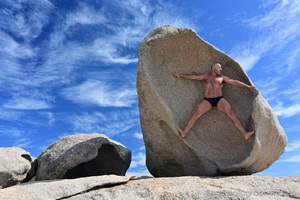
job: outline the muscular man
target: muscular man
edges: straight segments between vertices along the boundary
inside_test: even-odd
[[[178,127],[177,128],[182,138],[184,138],[190,130],[195,124],[196,120],[209,111],[212,107],[216,107],[230,118],[235,126],[242,133],[243,137],[247,140],[254,134],[254,130],[247,132],[243,127],[240,121],[232,109],[231,106],[225,98],[224,98],[222,93],[223,83],[227,83],[239,87],[247,88],[253,91],[256,86],[250,86],[239,81],[231,79],[229,77],[221,75],[222,69],[221,64],[217,63],[211,67],[211,73],[202,75],[187,75],[179,74],[175,72],[173,74],[177,79],[184,78],[194,80],[204,81],[205,85],[204,99],[199,105],[196,111],[192,116],[186,128],[183,130]]]

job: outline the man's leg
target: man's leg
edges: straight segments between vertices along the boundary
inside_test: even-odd
[[[211,104],[208,101],[204,100],[199,104],[199,105],[196,111],[192,116],[188,123],[187,127],[183,130],[178,127],[177,128],[182,138],[184,138],[190,130],[190,129],[194,127],[195,123],[197,120],[199,118],[207,112],[212,108]]]
[[[254,133],[254,131],[247,132],[243,127],[240,121],[236,115],[233,111],[230,104],[229,105],[228,101],[223,98],[218,102],[217,107],[218,109],[224,113],[232,120],[235,127],[239,129],[239,130],[243,135],[243,136],[247,141]]]

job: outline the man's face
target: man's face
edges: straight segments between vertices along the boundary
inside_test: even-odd
[[[214,69],[215,74],[220,75],[221,75],[222,71],[222,69],[221,65],[216,65],[215,64]]]

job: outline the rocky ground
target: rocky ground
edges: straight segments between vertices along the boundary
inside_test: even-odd
[[[191,176],[167,178],[155,178],[137,179],[127,176],[120,176],[111,175],[107,176],[100,176],[65,180],[41,181],[14,186],[0,190],[0,200],[9,200],[28,199],[32,200],[47,199],[54,199],[83,200],[91,199],[95,200],[112,199],[162,199],[166,200],[173,199],[237,199],[241,200],[262,199],[300,199],[300,177],[267,177],[245,176],[219,177],[203,177]]]

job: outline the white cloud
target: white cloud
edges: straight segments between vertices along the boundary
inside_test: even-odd
[[[135,132],[134,137],[138,139],[143,139],[143,134],[141,133],[136,133]]]
[[[5,120],[19,120],[24,114],[23,112],[8,110],[10,109],[0,108],[0,119]]]
[[[268,5],[263,2],[263,4],[262,9],[271,7],[273,8],[270,12],[265,12],[265,15],[258,16],[248,20],[244,20],[251,26],[254,28],[274,27],[278,27],[290,25],[289,23],[290,23],[294,24],[295,20],[298,15],[299,17],[300,5],[297,1],[291,1],[279,0],[277,1],[269,1]]]
[[[21,98],[16,98],[11,100],[8,102],[4,104],[4,108],[14,109],[19,110],[32,110],[47,109],[51,108],[51,105],[47,101],[36,99],[27,98],[23,98],[19,97]]]
[[[255,82],[255,84],[259,89],[264,97],[265,98],[270,102],[270,101],[275,100],[276,102],[279,101],[277,95],[273,95],[275,94],[279,94],[280,88],[281,90],[280,85],[281,85],[280,83],[283,79],[283,77],[267,77],[263,79]]]
[[[24,131],[22,131],[18,129],[11,127],[0,126],[0,135],[4,135],[16,138],[22,136],[20,135],[24,134]]]
[[[291,156],[285,159],[281,160],[281,162],[293,162],[300,163],[300,155],[295,155]]]
[[[74,133],[75,132],[79,132],[83,133],[92,132],[100,132],[103,134],[107,134],[109,133],[101,132],[100,129],[102,128],[100,124],[100,120],[99,119],[104,115],[100,113],[81,113],[83,114],[73,115],[68,117],[67,119],[73,126]]]
[[[54,8],[53,4],[47,0],[41,0],[37,2],[34,0],[27,0],[23,1],[4,1],[5,5],[5,9],[1,9],[0,14],[0,27],[13,33],[15,36],[24,38],[27,42],[39,36],[41,32],[43,27],[46,25],[49,20],[49,15],[50,11]]]
[[[184,17],[170,4],[166,4],[160,1],[155,3],[148,1],[135,0],[125,1],[112,1],[102,2],[96,6],[81,2],[77,8],[72,9],[56,8],[49,0],[42,0],[38,2],[34,0],[27,0],[17,1],[3,0],[6,8],[0,10],[0,42],[2,49],[0,49],[0,67],[4,69],[0,70],[0,92],[4,91],[11,99],[4,99],[0,112],[0,119],[11,120],[34,126],[41,126],[41,121],[48,125],[53,125],[56,121],[56,115],[50,112],[42,114],[40,109],[52,109],[59,98],[55,99],[56,91],[62,87],[67,87],[58,94],[71,101],[86,106],[94,105],[104,107],[127,109],[137,103],[137,95],[134,83],[135,75],[131,75],[134,69],[130,68],[125,73],[120,69],[123,85],[116,83],[116,77],[109,78],[103,77],[99,82],[98,77],[90,79],[92,73],[103,75],[107,72],[110,64],[114,64],[114,67],[137,63],[137,48],[141,41],[152,29],[165,24],[173,24],[183,26],[191,26],[190,20]],[[88,113],[72,114],[67,117],[63,114],[63,118],[72,125],[72,132],[101,132],[110,136],[127,131],[135,126],[139,126],[138,112],[127,111],[101,114],[99,113]],[[89,80],[78,85],[78,79]],[[113,14],[111,10],[119,11]],[[72,82],[73,86],[67,85]]]
[[[2,31],[0,31],[0,41],[1,47],[0,51],[1,53],[6,55],[7,56],[15,58],[24,58],[31,57],[35,54],[34,53],[30,46],[26,44],[21,44],[16,41],[9,35]]]
[[[95,132],[104,134],[110,137],[127,131],[131,129],[136,126],[138,126],[139,120],[138,114],[133,111],[126,109],[118,108],[118,111],[108,111],[104,113],[100,112],[95,112],[89,113],[85,112],[64,117],[65,121],[71,124],[73,128],[73,132],[78,133],[95,133]]]
[[[291,96],[294,101],[295,99],[295,102],[298,102],[300,99],[300,79],[299,79],[295,80],[295,81],[291,83],[291,87],[288,88],[281,93],[282,94],[287,96]]]
[[[270,62],[270,67],[271,71],[283,68],[286,74],[286,64],[289,64],[288,72],[291,72],[295,65],[291,65],[293,63],[297,63],[299,51],[299,45],[292,45],[299,36],[300,23],[299,19],[300,15],[300,4],[295,1],[280,1],[270,2],[267,4],[263,3],[261,10],[272,7],[271,11],[266,12],[262,15],[256,16],[250,19],[243,19],[242,22],[252,29],[261,33],[256,37],[247,42],[241,43],[233,47],[230,54],[234,58],[238,58],[241,64],[247,70],[253,68],[254,64],[267,55],[272,55],[274,59],[274,64]],[[286,56],[281,58],[282,51],[291,56],[286,60]]]
[[[68,60],[76,60],[78,61],[89,58],[95,61],[101,61],[107,64],[117,64],[126,65],[132,63],[136,63],[138,59],[134,55],[128,54],[126,50],[130,46],[135,48],[139,40],[132,40],[133,34],[126,38],[126,29],[131,29],[133,33],[136,27],[131,27],[131,20],[126,20],[121,24],[122,19],[117,20],[110,15],[110,8],[104,7],[95,9],[94,7],[80,2],[78,9],[73,13],[66,14],[66,20],[58,24],[54,32],[51,34],[50,45],[54,50],[60,49],[64,53],[67,38],[71,35],[79,34],[81,29],[85,28],[87,31],[100,32],[91,35],[87,34],[89,37],[85,38],[86,43],[77,44],[76,40],[71,40],[67,41],[67,45],[72,46],[71,52],[78,52],[78,54],[70,55],[68,51]],[[121,6],[119,1],[116,5],[120,11],[120,13],[124,12],[125,8]],[[77,55],[79,55],[83,59],[78,59]],[[123,41],[124,37],[129,40]],[[57,54],[58,58],[62,57],[58,54]],[[138,16],[134,16],[135,19]],[[117,22],[115,24],[111,22]]]
[[[58,119],[57,118],[55,114],[51,112],[42,110],[36,108],[28,110],[27,106],[26,109],[16,109],[4,108],[0,108],[0,119],[9,122],[13,122],[17,125],[14,127],[7,127],[3,126],[3,127],[0,126],[2,133],[6,133],[4,132],[12,133],[8,135],[17,135],[17,133],[24,133],[26,132],[22,128],[18,129],[17,127],[22,126],[28,126],[32,128],[33,129],[38,126],[38,127],[53,126]]]
[[[292,51],[287,52],[288,55],[284,55],[286,56],[286,66],[284,70],[283,69],[283,73],[285,73],[289,74],[294,71],[297,67],[299,62],[300,62],[300,42],[296,42],[298,43],[295,43],[295,47],[293,46],[291,47]]]
[[[21,148],[25,149],[23,148],[28,148],[32,147],[32,139],[28,138],[23,138],[25,137],[16,139],[12,145],[12,146]]]
[[[268,77],[263,80],[257,81],[256,83],[263,95],[269,102],[273,107],[274,110],[277,115],[286,118],[286,117],[290,117],[296,115],[300,113],[300,103],[299,105],[300,97],[300,89],[299,85],[300,81],[299,79],[294,81],[289,80],[282,76],[278,77]]]
[[[67,99],[76,103],[85,104],[92,104],[104,107],[129,107],[136,102],[136,92],[135,88],[131,88],[127,86],[122,86],[114,87],[105,82],[96,80],[88,80],[80,85],[66,88],[62,92],[62,96]]]
[[[1,59],[0,65],[1,69],[0,74],[0,84],[1,82],[0,88],[4,88],[2,89],[6,91],[12,87],[16,87],[16,85],[20,82],[19,79],[23,80],[23,82],[27,79],[24,79],[25,75],[24,70],[20,64],[18,59],[23,59],[32,58],[35,54],[31,47],[30,46],[26,44],[22,44],[18,42],[9,35],[6,33],[2,31],[0,31],[0,61]]]
[[[67,44],[56,49],[52,49],[48,52],[44,54],[45,61],[38,67],[32,66],[34,69],[28,78],[31,81],[25,85],[36,87],[36,88],[41,87],[44,89],[47,88],[52,88],[63,85],[68,84],[73,80],[72,74],[80,67],[80,62],[85,59],[87,59],[88,52],[84,46],[79,46],[75,44]]]
[[[146,147],[145,149],[145,146],[142,146],[138,149],[141,151],[145,151]]]
[[[299,150],[300,150],[300,140],[296,140],[294,141],[289,143],[285,151],[288,152]]]
[[[133,57],[129,55],[120,55],[123,50],[124,52],[123,48],[125,48],[125,44],[123,45],[120,44],[115,42],[116,41],[109,41],[112,39],[101,38],[99,38],[94,41],[94,45],[93,45],[95,53],[95,56],[99,56],[102,60],[104,62],[108,64],[114,63],[123,64],[137,63],[138,59]]]
[[[71,13],[67,16],[66,23],[67,28],[78,24],[83,25],[87,25],[102,24],[107,22],[107,20],[105,16],[103,11],[96,10],[92,7],[88,5],[85,3],[80,3],[76,12]]]
[[[232,57],[236,60],[245,71],[248,71],[252,69],[259,60],[260,58],[260,56],[256,55],[236,55],[238,56],[233,55]]]
[[[132,161],[130,167],[131,168],[135,168],[141,166],[145,166],[146,160],[146,154],[144,153],[139,152],[139,153],[135,155],[132,157]]]
[[[186,26],[190,26],[190,20],[181,16],[172,5],[160,2],[153,4],[148,1],[133,0],[131,1],[113,1],[105,2],[104,6],[97,7],[83,3],[79,3],[78,7],[73,12],[57,12],[54,5],[49,0],[43,0],[38,2],[31,0],[27,0],[23,3],[19,2],[12,3],[5,1],[7,9],[1,10],[3,17],[0,21],[0,26],[5,30],[23,38],[23,42],[17,42],[4,32],[0,32],[4,47],[1,51],[5,51],[3,56],[2,63],[4,69],[0,73],[0,77],[7,83],[15,83],[8,86],[17,90],[24,90],[27,86],[52,88],[66,84],[74,80],[73,75],[77,69],[85,67],[86,60],[92,63],[102,62],[107,65],[112,64],[126,65],[138,62],[136,49],[138,45],[150,30],[160,25],[173,23],[171,24]],[[43,29],[50,21],[49,16],[57,15],[56,21],[53,22],[53,30],[49,35],[49,41],[45,40],[41,43],[41,46],[34,46],[32,41],[43,34]],[[82,30],[88,32],[85,36],[84,40],[78,40]],[[21,60],[31,58],[24,67],[20,63]],[[118,10],[117,16],[110,14],[113,9]],[[22,7],[28,4],[29,12]],[[18,89],[14,84],[19,83]],[[11,88],[6,88],[6,93]],[[14,18],[14,13],[18,14]],[[126,92],[131,93],[130,89]],[[13,93],[17,91],[10,91]]]
[[[49,112],[39,112],[41,113],[37,113],[42,117],[39,118],[43,120],[43,125],[46,126],[50,126],[54,125],[54,123],[58,120],[54,114],[55,113]]]
[[[290,117],[300,113],[300,104],[296,104],[286,107],[284,107],[282,102],[280,102],[274,107],[273,108],[277,116],[281,116],[287,118],[285,117]]]
[[[170,4],[163,3],[157,2],[159,3],[155,5],[151,5],[148,1],[133,0],[129,1],[112,1],[119,11],[123,13],[117,21],[107,16],[108,20],[115,21],[116,23],[115,25],[109,24],[107,27],[115,32],[114,33],[97,39],[94,42],[94,46],[98,54],[98,55],[102,57],[104,62],[109,63],[113,63],[126,64],[135,63],[139,60],[135,57],[130,55],[122,55],[123,49],[134,48],[138,45],[151,30],[159,26],[167,24],[171,24],[179,26],[184,26],[191,27],[191,21],[186,18],[182,17],[178,14],[178,10]]]
[[[284,128],[287,132],[300,132],[300,125],[296,124],[298,125],[295,125]]]

